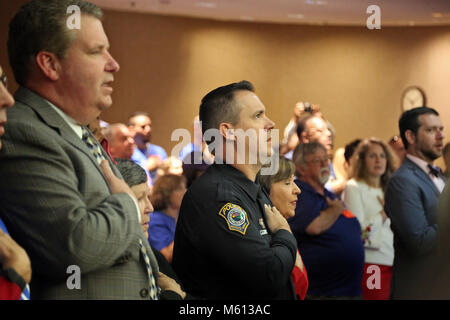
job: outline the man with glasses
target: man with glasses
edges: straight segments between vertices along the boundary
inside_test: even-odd
[[[339,196],[345,187],[345,180],[341,179],[338,179],[334,171],[332,163],[333,155],[333,134],[329,122],[324,119],[322,115],[314,114],[300,119],[297,125],[297,135],[299,139],[299,143],[308,143],[316,141],[322,144],[326,149],[329,160],[328,164],[330,172],[330,179],[326,183],[325,188]]]
[[[330,174],[328,162],[327,148],[318,141],[298,145],[294,152],[293,158],[296,165],[297,177],[296,183],[302,192],[298,196],[295,216],[288,221],[292,231],[297,240],[299,250],[302,254],[303,260],[308,273],[309,285],[307,296],[312,299],[352,299],[361,297],[361,282],[364,264],[364,251],[359,223],[355,216],[345,209],[343,203],[331,192],[324,187],[329,178]]]

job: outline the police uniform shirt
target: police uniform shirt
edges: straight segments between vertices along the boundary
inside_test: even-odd
[[[263,204],[271,204],[270,199],[260,186],[250,180],[240,171],[230,165],[222,164],[213,164],[189,189],[183,199],[176,228],[174,248],[173,265],[187,292],[197,296],[209,299],[295,299],[295,294],[291,274],[295,261],[297,247],[295,237],[289,232],[283,229],[271,234],[267,226]]]

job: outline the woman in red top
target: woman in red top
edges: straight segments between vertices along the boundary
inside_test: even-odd
[[[278,171],[271,175],[258,174],[257,179],[261,185],[269,194],[273,204],[283,216],[287,219],[294,216],[297,202],[297,198],[301,191],[297,186],[294,181],[295,166],[293,162],[280,155]],[[301,258],[299,251],[297,249],[297,255],[295,265],[292,273],[292,277],[296,293],[301,301],[305,298],[308,287],[308,283],[307,272]]]

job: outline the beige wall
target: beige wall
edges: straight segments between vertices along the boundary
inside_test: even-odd
[[[289,120],[296,101],[305,100],[319,104],[326,117],[332,122],[337,131],[336,146],[340,147],[356,137],[376,136],[386,140],[397,132],[397,122],[400,115],[400,97],[404,88],[410,85],[420,85],[425,91],[430,105],[439,111],[447,133],[450,123],[450,27],[385,28],[373,31],[362,27],[320,27],[224,22],[107,11],[104,24],[111,43],[111,51],[122,67],[116,77],[113,107],[102,116],[108,122],[124,122],[130,113],[137,110],[147,110],[152,116],[154,127],[153,141],[169,150],[177,143],[170,141],[171,132],[177,128],[191,129],[191,121],[204,94],[218,86],[243,79],[253,82],[260,97],[278,128],[283,129]],[[5,51],[7,23],[20,3],[10,4],[0,3],[0,63],[5,67],[7,63]]]

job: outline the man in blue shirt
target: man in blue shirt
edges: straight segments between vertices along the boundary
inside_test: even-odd
[[[183,161],[187,155],[194,151],[202,151],[202,144],[203,140],[201,128],[201,124],[199,120],[199,116],[198,115],[194,117],[193,124],[193,135],[194,137],[192,142],[184,146],[181,150],[179,154],[178,158]]]
[[[301,190],[298,199],[295,216],[288,221],[292,231],[297,240],[298,246],[308,273],[309,285],[308,296],[313,299],[344,299],[359,298],[362,292],[361,285],[364,263],[364,249],[361,237],[361,229],[358,221],[344,206],[334,193],[330,192],[324,187],[330,176],[327,151],[325,147],[318,142],[300,144],[295,150],[294,155],[298,178],[295,182]]]
[[[300,144],[316,141],[320,143],[326,148],[329,160],[328,164],[330,172],[329,181],[325,184],[325,188],[339,197],[344,189],[346,181],[336,177],[331,159],[333,158],[333,144],[334,130],[331,125],[322,115],[317,114],[313,114],[302,118],[301,118],[297,125],[297,134]]]
[[[129,117],[128,124],[130,130],[134,135],[136,146],[132,156],[132,160],[149,171],[152,180],[156,179],[156,172],[158,168],[167,157],[166,151],[160,146],[150,143],[152,128],[152,122],[150,116],[144,112],[135,112]]]

